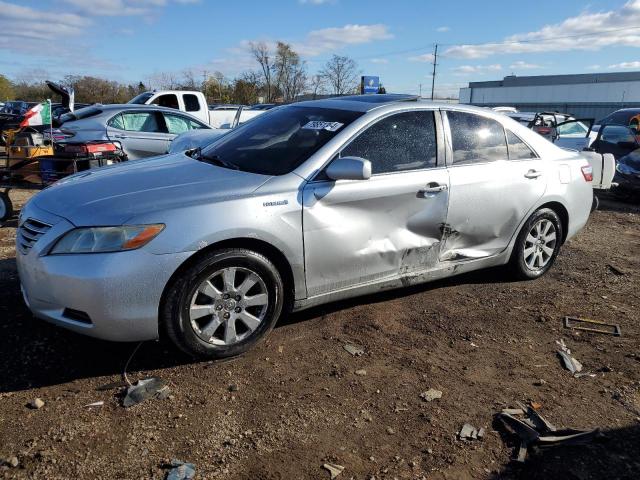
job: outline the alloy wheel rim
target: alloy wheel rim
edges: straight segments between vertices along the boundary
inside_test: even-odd
[[[541,219],[533,225],[526,238],[523,253],[524,262],[531,271],[538,271],[544,269],[549,263],[554,253],[557,240],[557,233],[555,225],[549,219]]]
[[[249,269],[241,267],[227,267],[217,271],[201,282],[192,297],[189,307],[190,324],[193,330],[200,339],[208,343],[219,346],[228,346],[243,341],[255,331],[265,319],[269,302],[269,294],[264,280],[255,272]]]

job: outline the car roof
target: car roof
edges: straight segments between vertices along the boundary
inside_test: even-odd
[[[189,115],[188,112],[184,112],[180,110],[172,108],[159,106],[155,105],[137,104],[93,104],[89,107],[94,107],[103,111],[104,112],[115,110],[150,110],[148,109],[159,111],[169,112],[173,113],[177,112]]]
[[[328,108],[363,112],[367,112],[382,106],[395,103],[402,102],[418,101],[420,97],[414,95],[396,94],[373,94],[369,95],[355,95],[327,98],[328,99],[305,101],[296,103],[291,105],[306,107]]]

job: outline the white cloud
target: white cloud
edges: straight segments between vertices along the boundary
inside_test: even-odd
[[[370,62],[376,64],[386,64],[388,63],[388,59],[382,58],[374,58],[370,59]]]
[[[453,68],[452,71],[457,75],[463,75],[480,74],[492,72],[496,72],[502,70],[502,65],[498,64],[493,64],[489,65],[464,65]]]
[[[424,54],[416,56],[409,57],[408,60],[414,62],[418,62],[433,63],[434,59],[434,55],[429,53],[428,54]]]
[[[58,43],[61,38],[75,37],[81,35],[87,26],[91,25],[91,21],[86,19],[79,15],[68,13],[54,13],[38,9],[34,9],[6,2],[0,0],[0,10],[2,14],[0,18],[0,49],[7,49],[27,53],[42,53],[41,49],[46,51],[52,46],[54,41]]]
[[[293,49],[304,56],[316,56],[328,52],[333,52],[341,49],[346,46],[369,43],[376,41],[389,39],[393,38],[386,25],[380,24],[363,25],[353,24],[348,24],[342,27],[334,27],[317,30],[309,32],[304,40],[299,42],[292,42]]]
[[[632,61],[628,62],[623,62],[616,64],[609,65],[607,68],[610,69],[640,69],[640,61]]]
[[[320,5],[326,4],[335,3],[335,0],[299,0],[300,5],[301,4]]]
[[[472,59],[485,58],[498,54],[543,53],[554,51],[587,50],[598,50],[605,47],[616,46],[624,46],[637,47],[640,43],[640,5],[640,0],[630,0],[618,9],[594,13],[585,12],[556,24],[547,25],[536,31],[518,34],[507,37],[500,44],[462,45],[451,47],[444,52],[450,57]]]
[[[517,61],[515,62],[509,66],[510,69],[515,70],[529,70],[545,68],[540,65],[536,64],[528,63],[524,61]]]
[[[597,64],[596,64],[585,67],[588,70],[600,70],[602,68],[601,65]]]
[[[436,29],[437,32],[446,32],[450,31],[450,27],[446,26],[441,26]]]
[[[82,13],[92,16],[114,16],[118,17],[125,16],[149,15],[155,13],[160,9],[167,6],[171,2],[184,5],[200,3],[200,0],[62,0],[71,6],[78,8]]]

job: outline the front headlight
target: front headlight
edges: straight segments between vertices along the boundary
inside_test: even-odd
[[[158,235],[165,228],[164,224],[153,224],[149,225],[130,225],[114,227],[97,227],[79,228],[72,230],[63,236],[54,246],[50,254],[100,253],[123,251],[136,249],[145,245]]]

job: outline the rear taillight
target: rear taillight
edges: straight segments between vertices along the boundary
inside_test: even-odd
[[[116,145],[112,143],[104,142],[106,143],[96,143],[78,144],[70,143],[65,145],[64,151],[68,153],[94,154],[98,154],[110,152],[114,152],[118,149]]]
[[[543,136],[546,136],[551,134],[552,132],[552,128],[548,127],[535,127],[534,130],[535,131],[539,134]]]
[[[588,165],[586,166],[582,166],[581,169],[584,179],[588,182],[592,182],[593,180],[593,170],[592,166]]]

